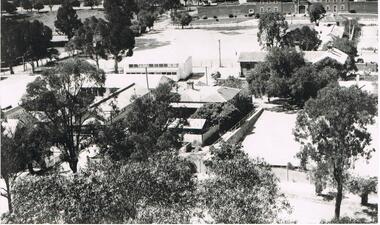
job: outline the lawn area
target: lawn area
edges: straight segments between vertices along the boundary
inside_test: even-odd
[[[249,156],[254,158],[257,157],[262,158],[271,165],[286,166],[289,161],[294,166],[299,166],[299,160],[295,157],[300,148],[300,144],[294,140],[294,137],[292,133],[293,127],[294,129],[297,114],[295,113],[278,112],[265,110],[257,122],[252,132],[242,142],[244,151],[248,153]]]
[[[54,31],[55,27],[54,26],[54,22],[56,19],[57,11],[51,11],[53,12],[47,11],[49,12],[39,13],[35,12],[29,13],[27,14],[29,15],[28,20],[32,21],[33,20],[38,20],[43,23],[49,27]],[[77,10],[78,18],[79,18],[83,21],[87,18],[94,16],[98,18],[104,18],[104,11],[95,10],[87,9],[79,9]]]
[[[295,166],[299,165],[299,161],[295,156],[300,148],[300,144],[295,141],[292,132],[295,126],[296,118],[297,114],[293,112],[282,111],[280,107],[274,107],[274,105],[269,105],[272,106],[272,111],[265,110],[255,125],[254,129],[243,141],[243,149],[252,158],[261,157],[270,164],[275,165],[285,165],[290,162]],[[272,170],[279,179],[281,191],[285,194],[293,210],[291,214],[282,216],[290,222],[295,221],[303,224],[312,223],[320,223],[321,219],[330,220],[334,217],[334,207],[335,201],[333,197],[328,198],[315,195],[315,187],[305,172],[292,170],[287,172],[285,168],[273,168]],[[345,192],[341,208],[341,215],[365,219],[369,222],[376,222],[377,218],[377,211],[372,207],[377,206],[378,198],[375,194],[369,196],[369,202],[372,206],[364,206],[360,205],[360,197]],[[379,157],[376,151],[370,160],[358,159],[352,172],[364,176],[378,176]],[[379,121],[376,116],[376,123],[367,127],[373,140],[369,148],[378,149],[379,141]],[[324,194],[334,193],[334,189],[326,189]]]

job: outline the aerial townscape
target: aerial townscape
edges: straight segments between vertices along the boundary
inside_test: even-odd
[[[1,223],[32,224],[126,224],[203,224],[207,223],[238,224],[263,224],[378,223],[379,122],[378,113],[378,0],[1,0],[0,143],[1,156],[0,209]]]

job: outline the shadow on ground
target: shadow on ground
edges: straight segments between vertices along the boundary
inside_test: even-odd
[[[161,42],[156,40],[157,39],[147,38],[143,38],[139,39],[136,39],[136,44],[135,46],[137,47],[136,51],[141,50],[153,49],[156,48],[169,45],[170,43],[170,41]]]
[[[300,109],[300,107],[293,104],[287,99],[275,99],[277,100],[273,100],[268,104],[272,104],[276,106],[266,109],[266,110],[274,112],[283,112],[287,114],[293,114],[297,113]]]

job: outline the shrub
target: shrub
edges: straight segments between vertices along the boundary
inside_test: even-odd
[[[217,16],[213,16],[214,20],[215,19],[219,18]]]
[[[203,16],[203,19],[208,19],[208,17],[207,16]]]
[[[352,9],[348,11],[350,12],[348,13],[356,13],[356,10]]]
[[[255,14],[255,18],[258,19],[260,18],[260,14]]]
[[[235,16],[233,14],[229,14],[229,18],[233,18]]]
[[[218,22],[220,20],[218,19],[214,19]]]

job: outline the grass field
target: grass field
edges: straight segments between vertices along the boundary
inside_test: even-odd
[[[43,23],[54,31],[55,29],[54,25],[54,21],[56,20],[57,11],[48,11],[43,13],[31,12],[33,13],[27,12],[28,17],[29,15],[28,20],[38,20]],[[79,9],[78,11],[77,9],[78,18],[79,18],[83,21],[87,18],[94,16],[98,18],[104,18],[104,11],[100,11],[95,9],[94,10],[88,9]]]

